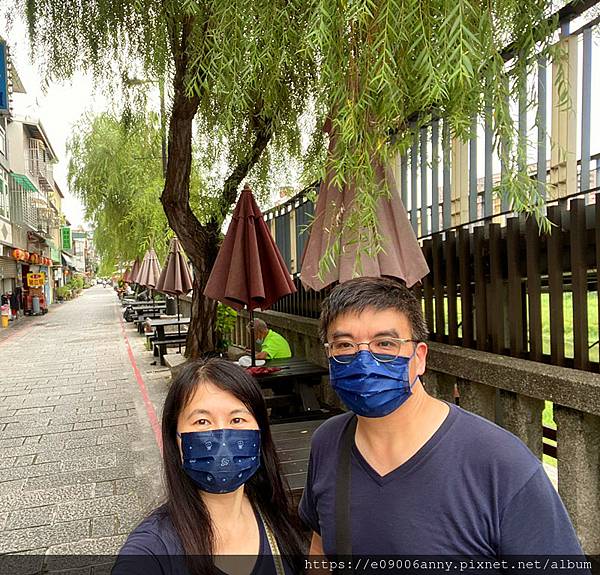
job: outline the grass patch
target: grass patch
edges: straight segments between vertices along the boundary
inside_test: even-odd
[[[588,327],[588,340],[590,361],[598,362],[600,347],[598,343],[599,338],[598,327],[598,299],[597,292],[588,292],[587,305]],[[571,293],[563,293],[563,300],[564,348],[565,356],[570,358],[574,357],[573,343],[573,302]],[[542,319],[543,354],[550,354],[551,349],[550,342],[550,311],[549,294],[543,293],[541,297]]]

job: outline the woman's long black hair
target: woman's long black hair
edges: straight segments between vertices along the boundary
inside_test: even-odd
[[[245,405],[257,421],[261,434],[261,466],[245,485],[245,492],[254,507],[260,509],[276,536],[281,551],[296,573],[304,572],[302,553],[302,529],[295,513],[292,509],[289,488],[282,474],[270,430],[267,409],[260,389],[254,380],[245,370],[229,361],[215,358],[215,359],[191,361],[184,366],[173,382],[165,401],[162,420],[163,455],[167,500],[166,509],[182,543],[187,559],[188,567],[192,575],[205,575],[216,572],[213,561],[214,535],[208,510],[198,492],[198,488],[184,471],[176,437],[178,416],[191,399],[198,385],[208,382],[233,395]]]

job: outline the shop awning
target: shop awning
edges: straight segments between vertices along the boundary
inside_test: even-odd
[[[75,264],[74,260],[71,255],[68,254],[62,250],[61,255],[63,265],[70,267],[75,268]]]
[[[14,182],[21,186],[21,187],[34,193],[38,191],[34,184],[30,181],[28,177],[24,175],[15,173],[11,173],[10,176]]]

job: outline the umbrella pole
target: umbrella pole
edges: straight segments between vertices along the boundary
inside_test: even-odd
[[[256,351],[255,332],[254,319],[253,315],[253,311],[254,310],[250,309],[251,332],[251,365],[254,367],[256,364]]]
[[[181,345],[180,340],[181,334],[180,313],[179,296],[180,295],[176,294],[177,310],[177,320],[179,344],[178,343],[179,354],[181,354]]]

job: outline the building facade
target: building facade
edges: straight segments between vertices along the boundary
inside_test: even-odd
[[[0,294],[6,298],[17,293],[22,311],[41,313],[55,300],[56,278],[62,281],[62,267],[60,229],[64,219],[61,212],[62,192],[53,179],[53,167],[57,160],[57,156],[41,123],[37,118],[17,116],[12,109],[12,94],[26,92],[11,62],[8,45],[0,38]]]

